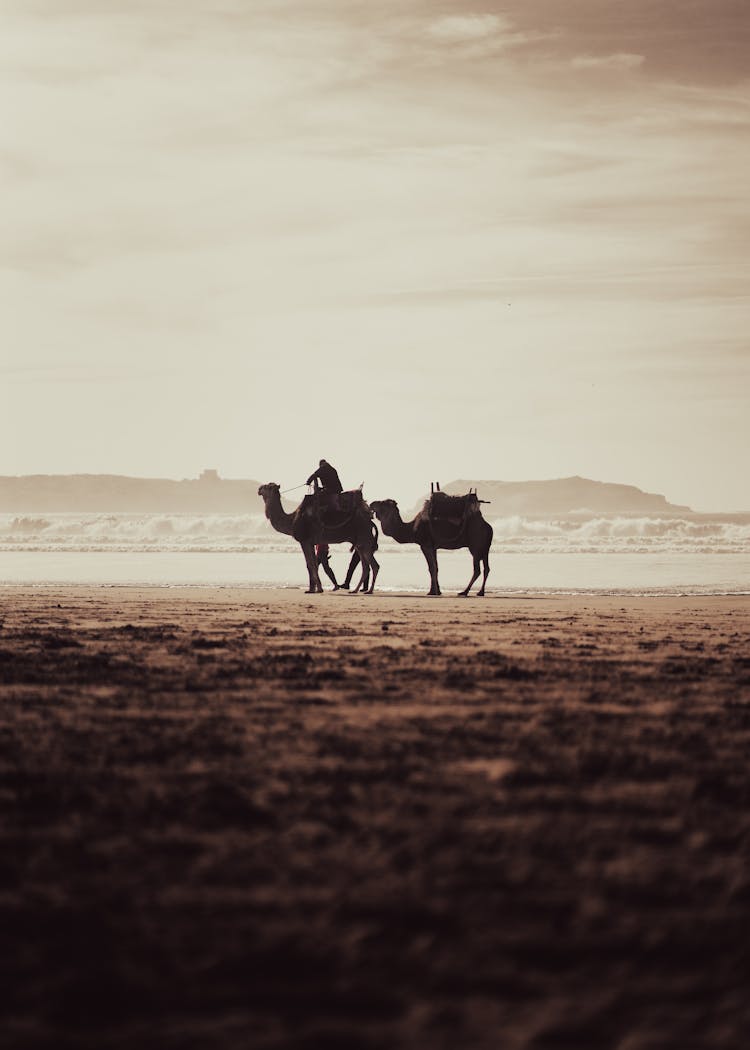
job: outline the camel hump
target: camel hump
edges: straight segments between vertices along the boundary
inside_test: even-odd
[[[360,489],[354,489],[335,494],[331,494],[321,490],[305,496],[300,506],[303,512],[325,526],[331,528],[341,528],[353,519],[364,517],[371,519],[373,512],[366,502]]]
[[[453,520],[461,520],[479,511],[479,500],[476,493],[472,492],[462,495],[452,495],[439,491],[433,492],[427,505],[428,514],[431,519],[438,520],[448,519]]]
[[[365,506],[365,503],[361,485],[358,489],[346,490],[339,494],[339,502],[342,510],[355,511]]]

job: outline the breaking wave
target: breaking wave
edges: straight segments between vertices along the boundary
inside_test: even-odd
[[[233,515],[88,513],[53,513],[25,516],[0,514],[0,551],[157,551],[250,553],[294,550],[294,541],[275,532],[262,514]],[[493,552],[518,554],[645,553],[750,554],[750,515],[695,515],[688,517],[585,517],[573,515],[559,518],[507,517],[492,520],[494,531]]]
[[[118,551],[247,552],[289,549],[291,541],[273,531],[263,515],[124,514],[118,513],[59,514],[36,516],[0,515],[0,550],[77,551]]]
[[[750,553],[750,515],[721,516],[696,515],[690,518],[654,517],[601,517],[582,518],[575,516],[553,519],[526,518],[517,516],[493,520],[494,538],[493,547],[497,552],[570,553],[653,553],[657,552],[714,554],[727,553]]]

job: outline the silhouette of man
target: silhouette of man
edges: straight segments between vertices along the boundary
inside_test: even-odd
[[[336,469],[324,459],[321,459],[317,470],[308,477],[306,484],[310,485],[317,479],[323,492],[335,497],[342,492],[343,488]]]
[[[326,542],[315,545],[315,553],[318,566],[321,567],[333,584],[333,590],[341,589],[339,585],[329,561],[329,546]]]

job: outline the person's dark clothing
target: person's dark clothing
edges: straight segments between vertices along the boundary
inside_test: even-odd
[[[322,543],[315,546],[316,559],[318,566],[322,568],[325,573],[334,585],[334,589],[340,589],[332,568],[329,561],[329,545],[326,543]]]
[[[324,461],[314,473],[308,477],[306,484],[311,485],[316,477],[319,481],[323,491],[335,494],[339,494],[344,490],[337,472],[334,467]]]

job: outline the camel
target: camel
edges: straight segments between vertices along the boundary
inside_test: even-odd
[[[458,521],[431,517],[429,510],[430,502],[426,502],[422,510],[409,522],[403,522],[396,500],[387,499],[380,501],[374,501],[369,505],[380,523],[383,533],[401,543],[415,543],[419,545],[427,563],[431,582],[429,596],[439,596],[437,549],[456,550],[467,546],[473,558],[473,574],[466,588],[458,594],[466,598],[480,573],[480,562],[484,571],[482,583],[477,596],[484,596],[486,583],[489,572],[489,553],[493,535],[492,527],[483,517],[478,508]]]
[[[373,552],[377,549],[377,528],[371,520],[371,511],[365,502],[353,512],[336,512],[324,522],[321,518],[314,497],[305,496],[299,506],[291,513],[284,511],[280,496],[280,486],[274,482],[259,487],[258,494],[263,498],[266,517],[276,531],[294,537],[300,545],[307,565],[309,580],[309,587],[306,593],[320,593],[323,589],[319,577],[315,546],[319,543],[349,543],[355,548],[363,567],[362,578],[355,589],[355,594],[364,585],[365,593],[372,593],[379,568]],[[368,588],[365,573],[371,574]]]

